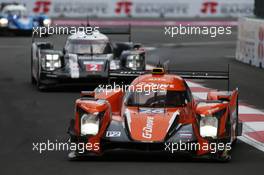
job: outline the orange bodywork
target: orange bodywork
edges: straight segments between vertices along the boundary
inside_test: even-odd
[[[150,114],[146,113],[140,113],[137,108],[138,107],[128,107],[128,110],[131,116],[130,129],[131,136],[133,140],[137,141],[152,142],[163,142],[167,134],[170,124],[170,122],[173,117],[173,113],[174,113],[179,110],[177,108],[171,109],[166,109],[166,111],[159,113],[154,113]],[[150,118],[153,125],[152,129],[152,133],[153,137],[149,138],[143,136],[142,132],[144,132],[144,128],[147,126],[148,120]]]

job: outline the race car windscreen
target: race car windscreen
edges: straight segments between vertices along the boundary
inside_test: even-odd
[[[127,92],[125,99],[125,103],[127,106],[131,106],[150,107],[161,107],[161,108],[165,107],[169,108],[178,107],[182,107],[186,105],[189,100],[186,98],[188,98],[185,91],[160,91],[152,92],[145,91],[141,92]]]
[[[24,10],[9,10],[2,12],[7,15],[16,16],[21,16],[19,17],[23,16],[26,17],[24,16],[28,16],[28,11]]]
[[[78,54],[108,54],[112,53],[112,50],[109,42],[101,42],[95,41],[77,40],[69,40],[66,45],[66,49],[69,53]]]

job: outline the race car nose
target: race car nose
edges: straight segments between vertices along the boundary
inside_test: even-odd
[[[134,112],[130,112],[130,115],[127,115],[127,120],[129,128],[131,138],[136,141],[147,142],[160,142],[164,141],[170,126],[171,120],[174,117],[169,113],[151,114],[141,114],[143,113],[132,111]]]

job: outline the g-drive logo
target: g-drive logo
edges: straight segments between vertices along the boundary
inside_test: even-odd
[[[152,137],[153,126],[154,122],[154,118],[152,117],[147,117],[147,120],[146,125],[143,129],[142,136],[144,138],[151,139]]]

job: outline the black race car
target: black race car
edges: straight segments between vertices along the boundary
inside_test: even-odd
[[[112,43],[105,33],[104,34],[96,30],[88,34],[81,31],[69,36],[68,37],[63,50],[55,50],[53,44],[49,42],[32,42],[31,69],[31,79],[33,84],[36,84],[39,89],[44,89],[51,86],[64,85],[77,85],[92,84],[97,85],[104,82],[107,82],[111,79],[120,79],[114,75],[119,75],[116,73],[123,71],[144,71],[146,67],[145,58],[145,52],[141,45],[142,44],[135,44],[131,42],[124,42]],[[130,34],[130,28],[127,32],[120,33],[116,32],[111,34]]]

